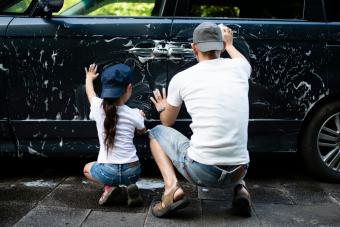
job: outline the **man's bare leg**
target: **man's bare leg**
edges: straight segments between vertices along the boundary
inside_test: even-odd
[[[150,144],[151,152],[158,167],[161,173],[164,183],[164,185],[165,189],[164,194],[168,194],[172,189],[176,187],[177,179],[173,164],[172,162],[159,144],[155,139],[150,139]],[[175,201],[182,198],[184,195],[184,191],[180,188],[175,192],[174,197]]]

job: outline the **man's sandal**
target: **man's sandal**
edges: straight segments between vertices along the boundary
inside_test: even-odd
[[[247,188],[245,185],[239,184],[234,189],[234,196],[232,204],[233,208],[233,212],[234,214],[239,216],[250,217],[251,215],[251,201],[249,193]],[[244,189],[246,190],[241,190]]]
[[[164,217],[173,211],[184,208],[185,207],[189,204],[189,200],[184,196],[176,201],[174,201],[174,197],[175,193],[180,187],[177,183],[175,187],[175,188],[171,190],[167,195],[163,194],[161,201],[160,201],[156,203],[152,206],[152,214],[157,217]],[[163,202],[164,206],[162,204]]]

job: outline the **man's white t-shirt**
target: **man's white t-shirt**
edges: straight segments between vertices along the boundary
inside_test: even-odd
[[[144,119],[140,114],[138,109],[132,109],[125,105],[117,106],[117,110],[118,120],[116,127],[116,132],[114,140],[114,146],[108,152],[104,143],[105,133],[104,127],[105,113],[102,106],[103,99],[97,97],[93,97],[91,104],[90,119],[96,121],[96,125],[100,144],[100,149],[97,161],[99,163],[104,163],[123,164],[133,162],[138,160],[138,156],[136,154],[136,149],[133,143],[134,133],[136,128],[141,129],[145,128],[144,123]]]
[[[249,156],[247,148],[247,134],[249,114],[248,92],[249,88],[248,82],[251,72],[251,67],[249,63],[246,59],[240,58],[230,59],[218,58],[218,59],[203,61],[175,75],[169,83],[167,102],[172,106],[179,107],[184,100],[188,112],[193,120],[190,126],[193,132],[190,142],[190,146],[188,150],[188,154],[190,158],[198,162],[209,165],[234,165],[245,164],[249,162]]]

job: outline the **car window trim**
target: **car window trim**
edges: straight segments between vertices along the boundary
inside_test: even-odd
[[[160,11],[161,14],[159,15],[163,15],[164,13],[165,7],[167,0],[163,0],[161,4]],[[176,2],[177,4],[177,1]]]
[[[279,21],[288,22],[286,21],[293,22],[316,22],[314,21],[310,21],[303,19],[281,19],[259,18],[248,18],[230,17],[199,17],[181,16],[174,16],[174,20],[181,19],[193,19],[206,20],[204,19],[211,20],[244,20],[252,22],[253,21],[264,21],[266,22],[271,21],[275,21],[275,22]],[[320,21],[323,22],[325,21]]]
[[[328,21],[327,18],[327,16],[325,4],[324,0],[319,0],[321,1],[322,9],[323,17],[324,21]]]
[[[142,19],[158,19],[156,18],[163,19],[173,19],[173,17],[171,16],[98,16],[80,15],[72,15],[68,16],[58,15],[54,15],[50,18],[52,19],[56,19],[63,18],[67,19],[68,18],[86,18],[91,19],[95,18],[106,19],[104,18],[111,19],[120,19],[118,18],[125,19],[131,18]]]

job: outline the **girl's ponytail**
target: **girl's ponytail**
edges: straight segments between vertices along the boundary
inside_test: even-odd
[[[118,119],[116,103],[116,99],[104,99],[103,102],[103,109],[105,113],[104,128],[105,135],[104,138],[104,143],[108,153],[109,148],[112,148],[114,144],[114,140],[116,132],[116,127]]]

